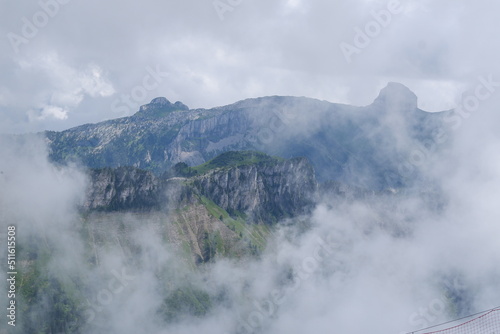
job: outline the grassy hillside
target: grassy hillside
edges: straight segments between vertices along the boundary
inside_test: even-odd
[[[253,151],[228,151],[205,163],[197,166],[191,167],[184,163],[179,163],[174,168],[175,175],[187,177],[204,174],[212,170],[220,168],[230,168],[261,163],[275,163],[286,160],[279,157],[270,156],[264,153]]]

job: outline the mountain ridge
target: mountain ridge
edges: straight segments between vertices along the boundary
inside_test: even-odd
[[[408,156],[411,146],[427,141],[432,141],[439,130],[445,126],[443,119],[444,113],[428,113],[417,108],[417,97],[405,85],[390,83],[383,89],[371,105],[362,107],[339,104],[303,97],[274,96],[246,99],[229,105],[208,109],[190,109],[180,101],[172,103],[165,98],[155,98],[153,103],[142,106],[138,112],[131,116],[94,124],[83,125],[60,132],[44,132],[49,144],[51,161],[62,164],[75,160],[88,167],[94,168],[132,166],[161,174],[179,162],[192,166],[203,164],[221,153],[229,151],[254,150],[285,158],[304,155],[311,161],[321,180],[336,180],[365,188],[379,189],[404,186],[405,181],[400,178],[387,179],[386,175],[395,174],[402,159]],[[386,150],[377,149],[381,144]]]

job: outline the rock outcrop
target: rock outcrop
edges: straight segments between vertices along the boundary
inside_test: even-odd
[[[90,170],[90,184],[88,187],[84,206],[84,210],[89,211],[93,210],[104,211],[129,210],[141,210],[159,208],[161,195],[162,192],[160,179],[150,172],[131,167],[120,167],[115,169],[109,168]]]
[[[290,160],[268,163],[261,163],[236,167],[226,170],[213,170],[204,175],[195,177],[192,182],[193,186],[203,195],[211,199],[219,206],[230,213],[236,211],[246,214],[254,221],[272,222],[283,218],[296,216],[305,213],[313,204],[313,198],[317,189],[317,184],[312,166],[305,158],[295,158]]]
[[[212,201],[218,206],[232,215],[245,214],[250,222],[272,223],[283,218],[296,216],[307,212],[313,204],[313,198],[318,187],[313,168],[306,158],[295,158],[287,160],[269,157],[258,153],[259,161],[240,160],[241,165],[220,166],[220,160],[214,159],[218,164],[199,175],[193,173],[189,178],[170,175],[158,177],[151,172],[131,167],[96,169],[90,171],[90,182],[83,210],[88,211],[142,211],[180,208],[188,203],[193,203],[192,198],[203,196]],[[237,156],[240,152],[234,152]]]

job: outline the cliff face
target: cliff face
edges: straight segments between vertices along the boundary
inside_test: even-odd
[[[304,213],[313,205],[313,197],[317,189],[317,184],[312,166],[305,158],[296,158],[280,162],[256,164],[236,167],[228,170],[215,170],[193,179],[192,184],[201,194],[211,199],[220,207],[229,212],[237,212],[248,214],[251,220],[260,220],[266,222],[270,222],[284,218],[296,216]]]
[[[94,210],[101,210],[105,211],[116,210],[136,210],[156,208],[160,205],[161,190],[160,179],[150,172],[131,167],[121,167],[114,169],[109,168],[90,170],[90,184],[87,190],[86,199],[83,207],[85,211]]]
[[[167,174],[163,177],[157,177],[153,173],[132,167],[97,169],[90,171],[90,183],[83,208],[91,217],[99,212],[100,215],[123,214],[128,211],[141,215],[140,221],[156,220],[155,229],[179,249],[185,249],[188,245],[190,252],[189,256],[195,263],[206,262],[217,256],[242,256],[251,254],[264,246],[270,225],[284,218],[292,218],[308,212],[313,204],[313,198],[318,188],[313,168],[305,158],[296,158],[287,160],[270,157],[256,152],[229,152],[204,165],[188,170],[189,177],[174,176]],[[92,218],[89,225],[101,225]],[[106,220],[113,221],[117,219],[110,218]]]
[[[232,215],[239,213],[248,215],[249,221],[271,223],[282,218],[295,216],[306,212],[312,204],[317,185],[313,168],[305,158],[297,158],[286,160],[269,158],[265,161],[248,163],[241,165],[221,167],[210,169],[201,175],[189,177],[157,177],[153,173],[132,167],[97,169],[90,171],[90,183],[83,209],[87,211],[148,210],[158,210],[162,208],[177,208],[194,196],[204,196]]]

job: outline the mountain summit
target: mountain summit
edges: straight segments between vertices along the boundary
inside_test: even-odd
[[[178,101],[173,104],[167,99],[164,97],[157,97],[152,100],[149,104],[143,105],[140,107],[139,112],[145,112],[149,110],[172,110],[170,111],[179,110],[189,110],[189,107],[182,103],[183,102]]]
[[[400,83],[393,82],[389,82],[386,87],[381,90],[377,98],[375,99],[374,104],[381,105],[390,110],[417,110],[417,97],[409,88],[404,85]]]

